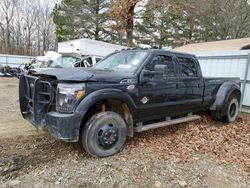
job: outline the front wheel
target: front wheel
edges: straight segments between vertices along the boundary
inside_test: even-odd
[[[84,127],[82,135],[82,144],[86,152],[93,156],[98,157],[105,157],[113,155],[121,151],[126,140],[127,135],[127,131],[126,124],[122,117],[118,114],[113,112],[103,112],[96,114],[91,118],[89,120]]]

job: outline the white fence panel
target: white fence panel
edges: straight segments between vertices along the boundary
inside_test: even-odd
[[[11,67],[17,67],[23,63],[27,61],[29,61],[35,57],[29,56],[24,56],[12,55],[0,54],[0,65],[4,66],[8,66],[7,65]]]
[[[247,83],[246,86],[244,97],[243,101],[243,105],[245,105],[249,107],[250,107],[250,83]]]
[[[206,77],[240,77],[242,81],[243,80],[245,75],[246,63],[246,59],[230,59],[232,60],[226,59],[205,59],[201,58],[199,60],[203,74]]]
[[[248,107],[250,110],[250,67],[249,65],[248,70],[246,70],[250,60],[250,50],[243,50],[241,51],[233,51],[211,52],[207,52],[197,53],[195,54],[199,60],[203,74],[203,76],[208,77],[238,77],[240,78],[242,83],[241,85],[242,93],[243,91],[244,86],[245,88],[243,95],[242,105]]]

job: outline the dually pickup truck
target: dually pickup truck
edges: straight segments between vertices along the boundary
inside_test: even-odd
[[[199,119],[200,116],[192,114],[202,110],[211,111],[212,119],[230,122],[235,120],[239,110],[239,102],[241,97],[240,84],[240,80],[236,78],[204,78],[198,61],[194,55],[166,51],[153,49],[148,50],[138,49],[136,50],[125,50],[113,53],[105,58],[97,64],[90,68],[61,69],[49,70],[28,74],[24,74],[20,76],[19,93],[20,107],[22,116],[38,128],[48,128],[54,138],[70,142],[81,141],[85,151],[93,156],[102,157],[113,155],[121,150],[125,142],[127,137],[133,137],[134,133],[165,126],[189,121]]]

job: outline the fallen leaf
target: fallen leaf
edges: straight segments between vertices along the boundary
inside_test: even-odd
[[[182,187],[188,186],[187,185],[186,181],[182,180],[178,180],[179,185]]]

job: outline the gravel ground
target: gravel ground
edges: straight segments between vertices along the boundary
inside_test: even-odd
[[[112,157],[99,159],[91,157],[85,153],[79,143],[67,143],[51,140],[48,132],[39,132],[31,125],[22,118],[19,112],[18,95],[18,80],[14,78],[0,78],[0,187],[104,187],[197,187],[241,187],[245,188],[250,187],[250,116],[242,113],[235,123],[228,124],[212,121],[207,114],[202,114],[202,119],[197,121],[146,132],[138,134],[132,139],[129,139],[123,151]]]

